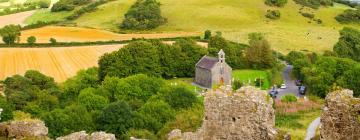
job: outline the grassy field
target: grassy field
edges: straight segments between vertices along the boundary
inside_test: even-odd
[[[124,15],[130,7],[136,0],[119,0],[111,2],[110,2],[106,4],[99,6],[97,11],[93,12],[87,13],[81,16],[81,17],[74,21],[78,26],[95,28],[115,31],[119,31],[118,28],[120,24],[124,18]]]
[[[260,78],[264,79],[264,84],[262,85],[262,89],[269,89],[270,87],[270,82],[266,71],[256,70],[233,70],[233,71],[232,75],[235,80],[239,80],[245,82],[243,83],[248,83],[250,79],[251,86],[252,85],[254,85],[254,81],[256,78]]]
[[[65,21],[67,16],[71,15],[73,13],[68,11],[58,12],[51,12],[50,9],[39,9],[41,10],[37,10],[32,16],[28,17],[25,21],[26,24],[32,24],[36,23],[40,21],[46,22],[59,21]]]
[[[162,15],[168,19],[168,23],[156,29],[148,31],[143,31],[143,33],[165,33],[181,31],[182,32],[201,33],[205,30],[209,29],[213,31],[222,31],[224,37],[230,40],[244,43],[248,43],[248,34],[254,32],[260,32],[264,33],[270,42],[273,48],[283,53],[287,53],[292,50],[321,52],[332,49],[333,45],[337,42],[339,35],[338,31],[345,26],[338,23],[334,17],[350,7],[336,3],[333,7],[322,7],[316,10],[305,8],[300,11],[304,12],[313,13],[316,19],[321,19],[323,23],[319,24],[306,18],[299,13],[301,6],[296,4],[291,0],[289,0],[287,5],[282,8],[277,8],[266,6],[263,0],[186,0],[179,1],[167,0],[159,0],[161,3]],[[118,0],[100,6],[97,11],[85,14],[78,19],[72,22],[81,27],[86,27],[121,32],[118,27],[122,20],[124,15],[128,9],[135,0]],[[26,23],[33,23],[37,21],[45,21],[62,20],[71,12],[63,12],[54,14],[46,10],[40,10],[26,20]],[[281,19],[274,21],[263,17],[268,9],[277,9],[281,11]],[[360,25],[345,25],[359,28]]]
[[[310,100],[306,101],[303,99],[301,99],[296,102],[289,103],[285,103],[278,100],[275,103],[276,117],[276,128],[282,130],[291,134],[291,138],[295,140],[302,140],[305,138],[307,129],[311,122],[321,115],[321,108],[323,104],[323,100]]]
[[[91,67],[97,66],[97,62],[99,57],[105,53],[114,51],[120,49],[124,45],[103,45],[105,46],[73,47],[68,47],[46,48],[34,48],[30,49],[26,48],[0,48],[0,80],[3,80],[7,77],[17,74],[24,74],[28,70],[37,70],[49,76],[53,77],[58,82],[64,81],[68,78],[74,76],[79,70],[84,69]]]
[[[202,32],[207,29],[215,31],[222,31],[224,36],[228,39],[239,42],[247,43],[248,34],[252,32],[264,32],[270,41],[274,49],[286,53],[292,50],[298,50],[320,52],[327,50],[331,50],[339,36],[338,31],[344,26],[336,22],[334,17],[349,7],[343,5],[337,4],[333,7],[321,7],[319,10],[305,9],[301,11],[314,13],[316,17],[322,20],[323,24],[318,24],[314,22],[308,23],[308,19],[299,14],[300,5],[295,4],[292,0],[289,0],[288,4],[282,8],[277,8],[266,6],[263,0],[184,0],[180,1],[166,0],[159,0],[161,3],[162,14],[168,19],[168,23],[152,31],[153,32],[171,32],[175,31],[196,32]],[[100,10],[96,12],[87,14],[83,17],[75,21],[80,26],[118,31],[118,23],[120,23],[127,8],[134,0],[124,2],[120,0],[101,6]],[[269,20],[264,17],[267,9],[279,9],[282,14],[281,19],[276,21]],[[355,27],[360,27],[359,25],[348,25]],[[101,19],[104,21],[98,21],[95,19]]]

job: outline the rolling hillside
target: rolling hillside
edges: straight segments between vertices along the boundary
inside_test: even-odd
[[[270,7],[264,4],[263,0],[184,0],[180,1],[166,0],[158,0],[161,2],[162,14],[168,19],[168,23],[150,32],[155,32],[159,33],[164,32],[182,31],[189,32],[202,32],[207,29],[215,31],[222,31],[224,36],[228,39],[240,42],[247,43],[247,34],[253,32],[262,32],[266,34],[272,45],[277,50],[286,53],[292,50],[297,50],[321,52],[325,50],[330,50],[338,38],[338,30],[345,26],[336,22],[334,17],[349,7],[336,3],[334,7],[322,7],[318,10],[307,9],[301,10],[304,12],[314,13],[316,18],[320,18],[323,22],[321,25],[314,22],[308,23],[309,19],[302,16],[299,12],[301,6],[290,0],[286,6],[282,8],[278,8]],[[130,4],[130,1],[120,0],[103,5],[97,12],[83,15],[80,19],[75,21],[78,26],[105,29],[115,31],[119,31],[118,26],[121,21],[126,10]],[[279,9],[282,15],[280,20],[273,21],[263,17],[268,9]],[[351,26],[360,27],[359,25],[349,25]]]

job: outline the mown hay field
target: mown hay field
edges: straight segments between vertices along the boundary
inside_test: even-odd
[[[104,45],[100,46],[94,46],[72,47],[65,47],[43,48],[0,48],[0,80],[3,80],[7,77],[17,74],[24,74],[28,70],[37,70],[49,76],[53,77],[58,82],[63,82],[68,78],[74,76],[79,70],[84,69],[91,67],[97,66],[98,59],[105,53],[115,51],[123,47],[123,45]]]
[[[200,34],[196,32],[176,32],[147,34],[118,34],[111,32],[103,30],[85,28],[75,27],[50,26],[46,26],[41,28],[26,30],[21,33],[21,42],[26,43],[27,38],[34,35],[37,39],[37,43],[49,43],[49,38],[55,38],[59,42],[85,42],[89,41],[93,42],[98,41],[121,40],[130,40],[134,38],[148,38],[146,39],[155,38],[166,38],[186,36],[195,36]]]

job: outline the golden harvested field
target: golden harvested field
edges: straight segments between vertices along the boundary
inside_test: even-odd
[[[39,29],[26,30],[22,32],[21,41],[25,43],[27,38],[30,36],[34,36],[37,38],[37,42],[40,43],[48,43],[50,38],[54,38],[59,42],[76,42],[98,41],[121,40],[130,40],[133,38],[168,38],[172,37],[191,36],[199,35],[199,33],[193,32],[177,32],[165,33],[143,34],[118,34],[111,32],[102,30],[74,27],[51,26],[45,26],[47,27],[37,28]]]
[[[31,16],[35,11],[34,9],[33,11],[29,11],[13,14],[2,16],[0,16],[0,28],[4,27],[6,25],[13,24],[17,24],[24,25],[24,23],[25,19]]]
[[[100,56],[107,52],[115,51],[123,47],[123,45],[104,45],[100,46],[94,46],[72,47],[41,48],[0,48],[0,80],[3,80],[7,77],[17,74],[24,74],[28,70],[37,70],[49,76],[54,77],[57,82],[63,82],[68,78],[74,76],[79,70],[84,69],[95,66],[97,66],[97,62]]]

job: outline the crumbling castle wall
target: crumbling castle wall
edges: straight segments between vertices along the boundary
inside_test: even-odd
[[[353,98],[353,92],[350,90],[339,90],[328,94],[326,98],[326,102],[321,116],[321,125],[320,134],[322,140],[360,140],[360,98]]]
[[[235,92],[230,89],[221,88],[217,90],[209,92],[205,94],[205,117],[201,128],[197,132],[193,133],[189,132],[183,133],[179,130],[175,130],[168,135],[168,139],[199,140],[217,140],[221,139],[228,140],[236,140],[240,139],[253,140],[263,140],[274,139],[276,132],[274,128],[275,122],[275,115],[273,107],[273,99],[264,91],[249,86],[247,87],[243,87]]]

